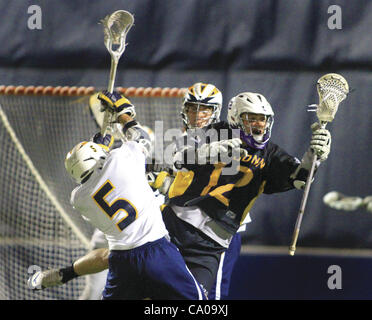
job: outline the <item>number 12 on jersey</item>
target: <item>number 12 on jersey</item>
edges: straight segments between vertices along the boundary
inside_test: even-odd
[[[100,208],[109,216],[112,221],[115,218],[119,212],[124,211],[126,215],[118,221],[116,225],[120,231],[121,231],[133,222],[137,217],[137,210],[128,200],[123,198],[115,199],[112,203],[108,203],[105,199],[105,197],[116,188],[114,186],[108,179],[98,190],[92,197]]]

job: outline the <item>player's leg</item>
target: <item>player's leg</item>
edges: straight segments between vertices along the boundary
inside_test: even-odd
[[[178,299],[187,300],[201,300],[205,297],[200,287],[195,279],[187,268],[183,259],[176,246],[165,238],[147,243],[139,247],[129,250],[112,250],[109,257],[109,270],[106,284],[103,294],[103,300],[115,300],[142,299],[149,298],[153,299],[172,300]]]
[[[143,289],[145,283],[141,277],[137,263],[136,254],[136,248],[131,250],[111,250],[108,258],[109,266],[106,283],[102,295],[102,300],[138,300],[144,298]]]
[[[142,250],[142,263],[144,271],[143,273],[146,277],[147,281],[147,294],[151,299],[170,300],[205,300],[206,296],[195,278],[187,267],[177,247],[165,237],[154,242],[146,244]]]
[[[214,283],[217,274],[221,253],[227,250],[197,229],[183,220],[179,219],[170,207],[166,206],[163,210],[163,219],[171,237],[171,241],[176,245],[185,261],[187,266],[202,287],[207,296]]]
[[[241,235],[238,233],[236,233],[231,242],[229,247],[223,255],[222,253],[215,283],[210,292],[208,298],[210,300],[215,300],[226,299],[228,296],[232,273],[235,264],[240,254],[241,246]]]

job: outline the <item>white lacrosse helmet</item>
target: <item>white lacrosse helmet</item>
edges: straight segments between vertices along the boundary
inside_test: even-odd
[[[234,128],[239,128],[241,131],[241,137],[250,146],[257,149],[263,149],[269,140],[271,135],[271,131],[274,120],[274,113],[269,103],[264,96],[258,93],[244,92],[232,98],[229,102],[227,119],[230,126]],[[266,116],[266,124],[264,133],[260,134],[253,134],[251,130],[248,131],[244,125],[241,116],[244,113],[252,113]]]
[[[93,142],[82,141],[78,144],[66,155],[65,162],[65,167],[67,171],[74,180],[78,183],[82,183],[85,178],[86,178],[98,168],[102,168],[103,163],[107,157],[108,152],[104,150],[101,146]]]
[[[220,121],[220,116],[222,105],[222,94],[220,90],[212,84],[200,83],[196,83],[189,87],[184,96],[183,101],[183,105],[181,113],[184,125],[188,129],[195,128],[195,125],[191,125],[187,113],[187,105],[195,105],[199,110],[199,106],[205,106],[213,108],[212,115],[204,126]]]

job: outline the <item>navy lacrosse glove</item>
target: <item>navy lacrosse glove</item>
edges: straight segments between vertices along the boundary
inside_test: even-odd
[[[107,110],[111,113],[115,114],[116,118],[123,114],[127,114],[133,118],[135,118],[136,114],[134,105],[125,97],[119,93],[115,91],[111,93],[106,90],[104,90],[98,94],[98,98],[101,102],[103,108],[102,112]]]

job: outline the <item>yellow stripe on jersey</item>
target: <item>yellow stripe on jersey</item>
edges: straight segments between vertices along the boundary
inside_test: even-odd
[[[201,196],[203,196],[207,194],[210,190],[213,187],[217,185],[217,184],[223,168],[226,164],[222,164],[220,163],[218,164],[214,164],[215,168],[212,172],[210,176],[210,179],[208,184],[203,190],[201,193]]]
[[[211,192],[210,191],[209,195],[214,197],[228,207],[229,205],[229,199],[228,199],[222,194],[233,189],[234,185],[235,184],[228,184],[217,188]]]
[[[265,185],[266,185],[266,181],[263,181],[259,188],[257,196],[253,198],[245,209],[242,216],[240,223],[242,223],[251,209],[253,205],[259,196],[263,193]]]
[[[235,187],[242,187],[246,185],[251,181],[253,177],[253,173],[251,169],[247,167],[243,166],[240,166],[239,171],[243,172],[244,174],[242,178],[238,180],[235,184]]]
[[[177,173],[174,181],[170,187],[169,192],[169,198],[171,198],[182,195],[188,188],[191,184],[193,180],[194,176],[194,172],[192,171],[182,172],[184,171],[178,171]]]

